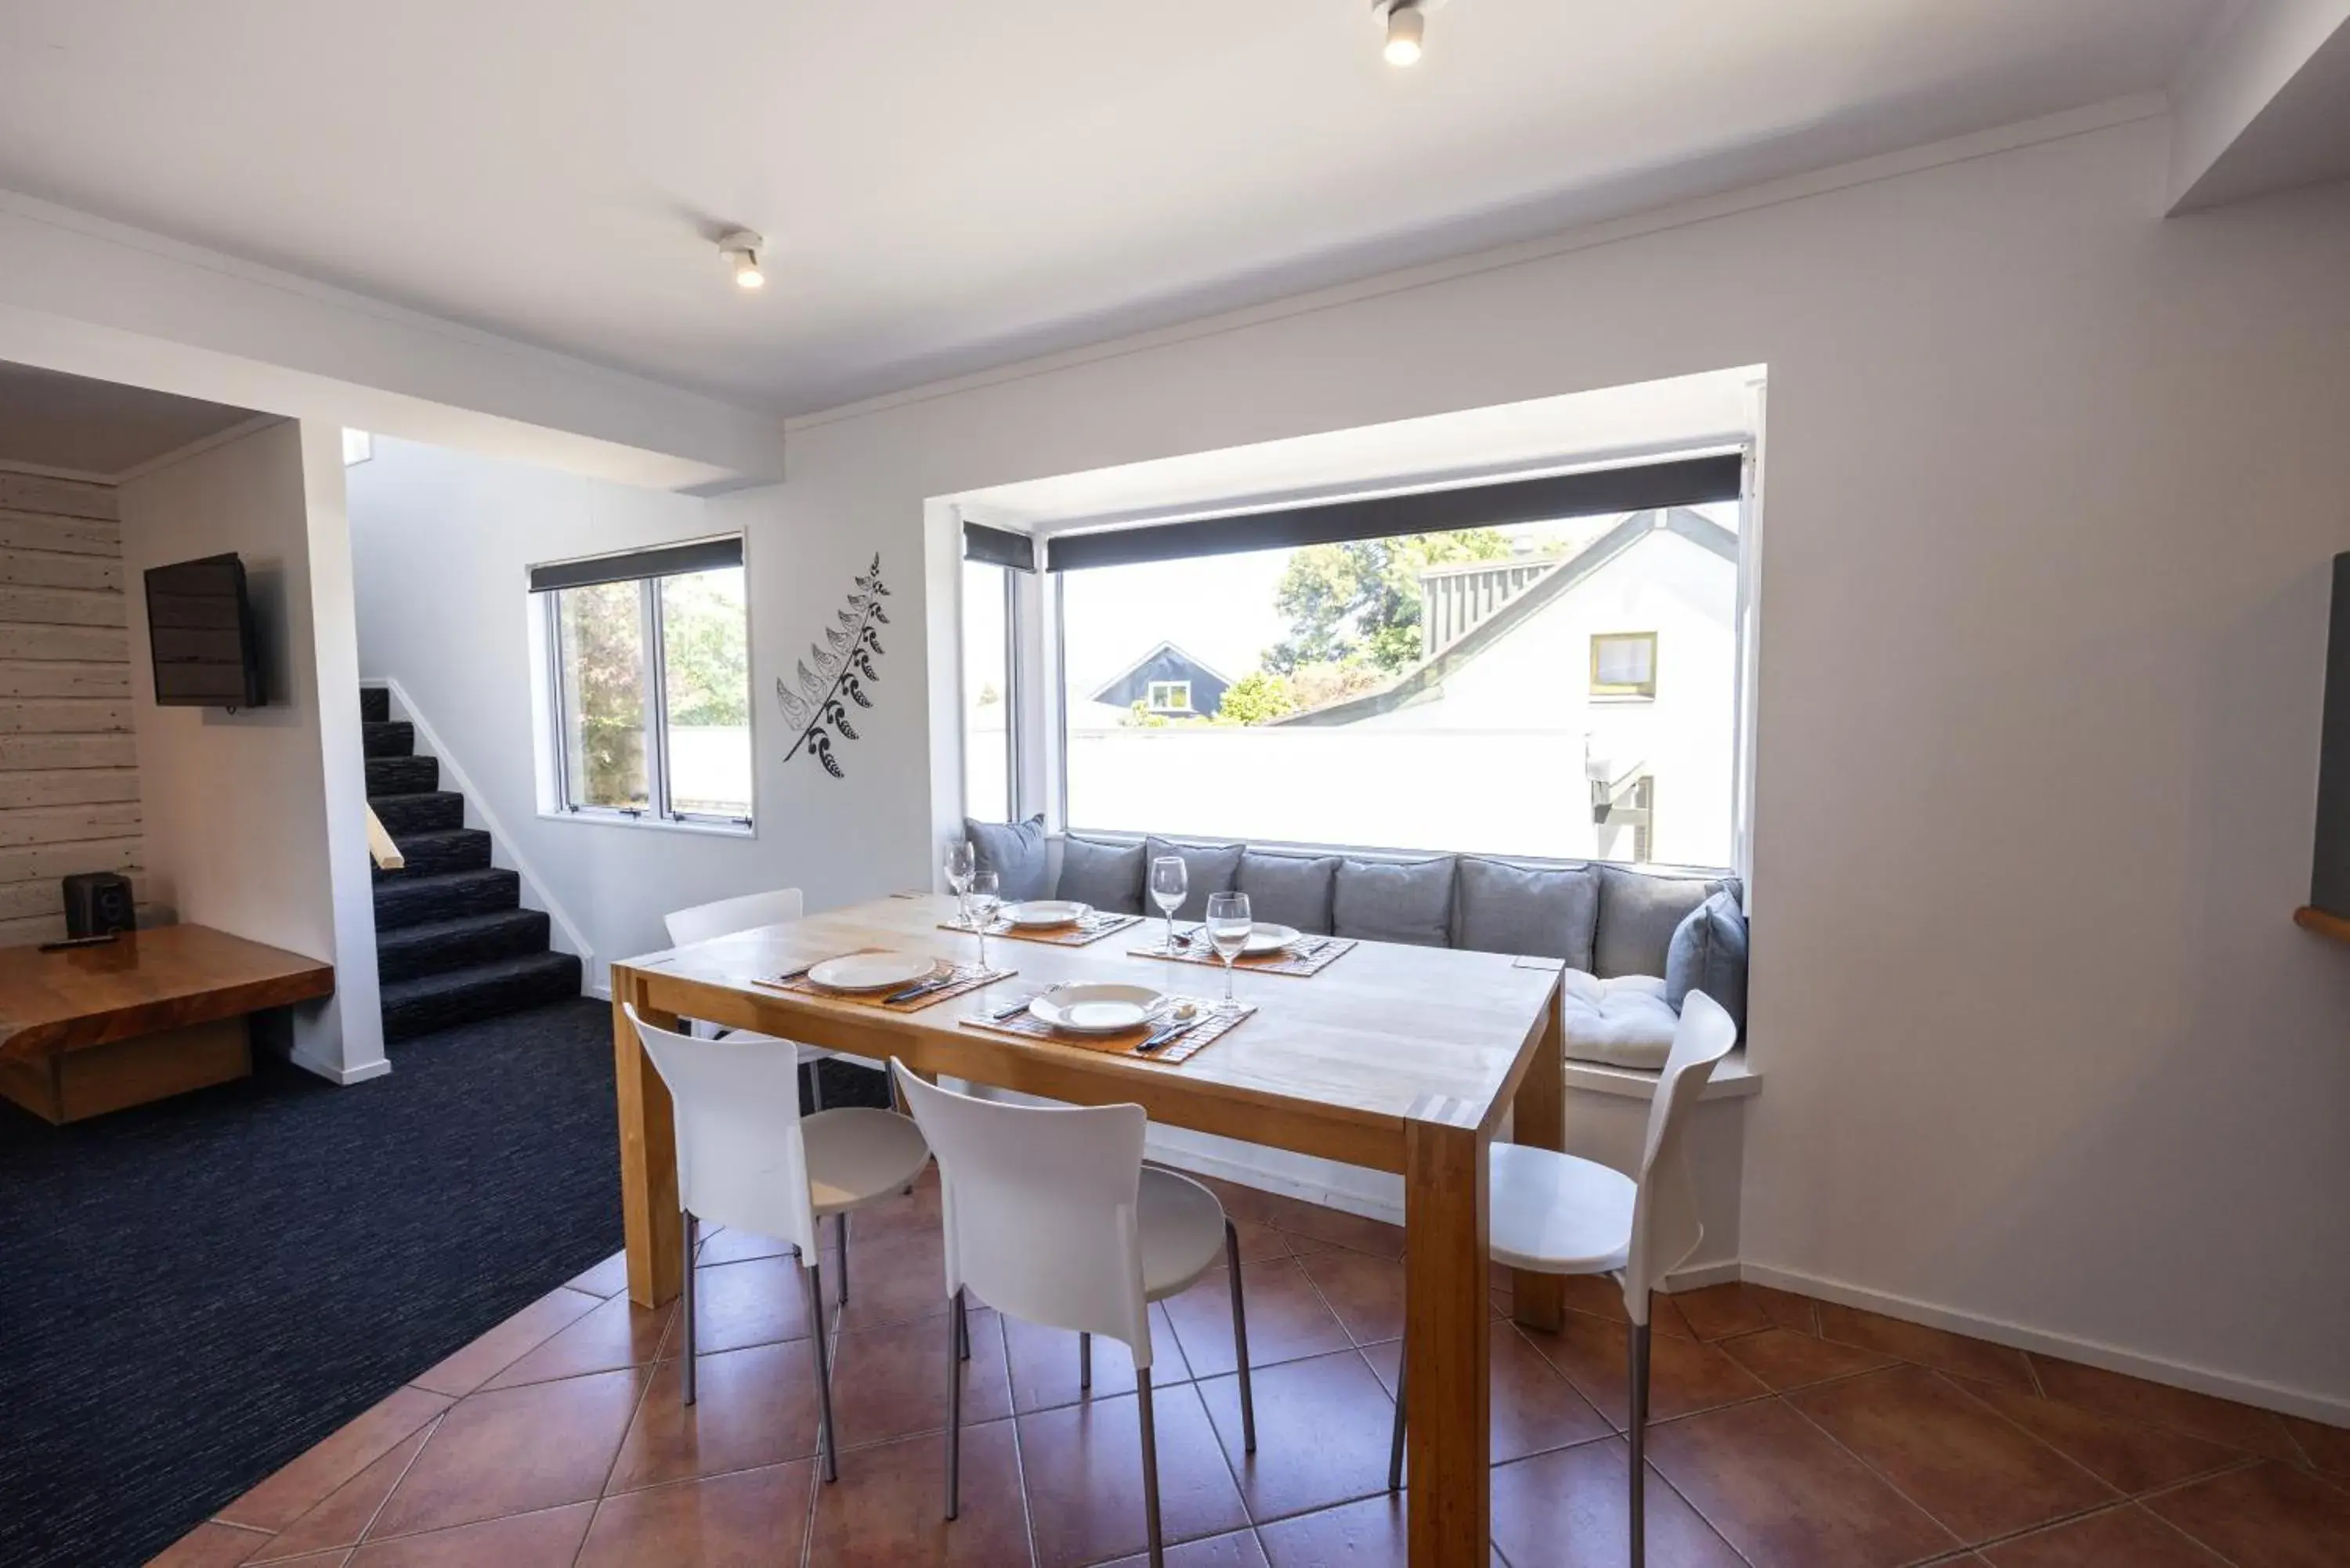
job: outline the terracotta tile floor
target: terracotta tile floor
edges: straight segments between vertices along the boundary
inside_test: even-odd
[[[675,1313],[634,1309],[617,1261],[599,1266],[488,1333],[233,1503],[155,1561],[180,1568],[273,1563],[319,1568],[732,1568],[779,1564],[1132,1565],[1143,1548],[1133,1372],[1120,1347],[1097,1345],[1092,1394],[1078,1389],[1075,1336],[972,1313],[961,1520],[940,1519],[945,1351],[934,1183],[859,1219],[852,1228],[852,1300],[835,1328],[840,1480],[817,1480],[816,1389],[798,1272],[771,1242],[720,1231],[702,1249],[699,1405],[679,1407]],[[1731,1284],[1659,1302],[1655,1351],[1648,1560],[1659,1568],[1863,1568],[1935,1562],[1981,1568],[2336,1568],[2350,1562],[2350,1433],[1758,1287]],[[1399,1230],[1280,1197],[1219,1186],[1243,1232],[1261,1448],[1243,1455],[1223,1272],[1154,1312],[1163,1506],[1175,1568],[1373,1568],[1403,1562],[1400,1507],[1384,1492],[1390,1398],[1403,1321]],[[1625,1563],[1624,1314],[1611,1285],[1577,1282],[1564,1331],[1533,1334],[1499,1321],[1493,1345],[1493,1563],[1521,1568]]]

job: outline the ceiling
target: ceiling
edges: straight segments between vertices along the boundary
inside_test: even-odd
[[[812,0],[499,0],[307,1],[14,0],[0,9],[0,185],[619,368],[781,412],[802,412],[932,379],[2163,85],[2231,0],[1453,0],[1430,17],[1427,57],[1410,71],[1384,65],[1367,0],[1003,0],[816,4]],[[770,288],[742,296],[727,281],[710,237],[738,223],[770,235]]]
[[[0,463],[17,463],[108,479],[256,417],[252,410],[0,361]]]

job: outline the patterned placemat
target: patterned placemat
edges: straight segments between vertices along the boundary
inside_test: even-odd
[[[1002,919],[986,927],[986,936],[1055,945],[1082,947],[1140,924],[1144,917],[1136,915],[1098,914],[1080,922],[1060,927],[1020,927]],[[975,927],[956,918],[939,922],[938,929],[970,935]]]
[[[1190,1000],[1203,1011],[1204,1020],[1155,1052],[1142,1053],[1137,1048],[1168,1020],[1163,1014],[1146,1025],[1115,1034],[1093,1035],[1059,1031],[1023,1010],[1004,1018],[971,1013],[959,1020],[964,1026],[993,1033],[1054,1043],[1105,1054],[1125,1055],[1161,1064],[1178,1064],[1230,1032],[1258,1011],[1255,1004],[1243,1004],[1236,1012],[1214,1012],[1215,1002],[1210,998],[1170,996],[1169,1004]]]
[[[1244,955],[1235,961],[1236,969],[1284,975],[1312,976],[1359,945],[1356,940],[1306,936],[1291,949],[1263,955]],[[1129,955],[1178,962],[1201,963],[1222,969],[1222,963],[1201,929],[1196,940],[1189,941],[1179,935],[1177,950],[1170,952],[1158,943],[1128,949]]]
[[[756,978],[753,982],[767,989],[795,992],[899,1013],[915,1012],[949,999],[1016,975],[1018,971],[939,960],[927,981],[913,983],[944,982],[904,1001],[889,1001],[898,992],[848,992],[828,990],[810,982],[804,969],[771,978]],[[877,948],[857,949],[858,953],[889,950]]]

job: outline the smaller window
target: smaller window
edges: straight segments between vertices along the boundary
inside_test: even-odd
[[[1591,640],[1590,695],[1596,697],[1654,699],[1656,691],[1657,634],[1653,632],[1595,634]]]
[[[1169,712],[1188,712],[1191,711],[1191,685],[1186,681],[1154,681],[1149,684],[1149,706],[1153,711]]]

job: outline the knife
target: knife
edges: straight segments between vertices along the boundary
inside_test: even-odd
[[[1162,1048],[1191,1031],[1196,1029],[1210,1021],[1211,1014],[1203,1014],[1163,1027],[1133,1048],[1137,1054],[1149,1054]]]
[[[1001,1022],[1027,1010],[1035,998],[1024,998],[997,1009],[988,1011],[984,1015],[991,1022]]]
[[[946,976],[920,982],[883,998],[885,1004],[894,1004],[920,997],[957,983],[962,977],[958,972],[951,972]]]

